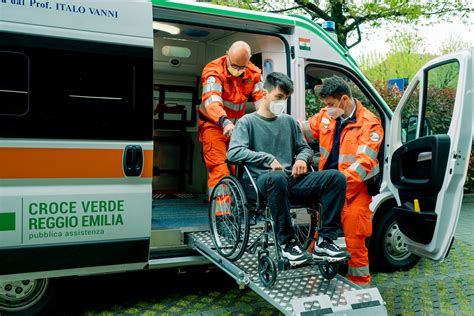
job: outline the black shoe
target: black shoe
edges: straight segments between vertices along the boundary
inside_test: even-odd
[[[321,259],[331,261],[340,261],[351,257],[347,253],[339,248],[332,240],[324,238],[322,242],[314,245],[314,251],[312,255],[314,259]]]
[[[302,250],[297,243],[295,239],[293,239],[285,245],[281,245],[282,251],[282,256],[283,258],[287,258],[289,261],[291,266],[294,266],[299,265],[304,263],[310,259],[310,254],[305,251]]]

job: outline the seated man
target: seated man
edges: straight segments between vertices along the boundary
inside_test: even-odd
[[[330,170],[319,172],[308,172],[307,164],[312,155],[312,151],[307,144],[295,119],[287,114],[282,114],[286,107],[287,97],[293,93],[293,84],[290,78],[282,73],[275,72],[268,75],[264,84],[264,96],[262,104],[256,112],[244,116],[237,124],[231,139],[227,156],[228,160],[236,163],[243,162],[247,165],[256,182],[261,195],[268,202],[275,225],[274,229],[282,249],[282,255],[290,260],[291,265],[301,264],[308,260],[311,256],[297,245],[295,235],[290,216],[290,198],[299,203],[308,203],[320,201],[322,205],[321,214],[322,226],[319,231],[319,237],[323,239],[318,253],[313,253],[313,257],[323,259],[329,256],[338,259],[345,259],[345,252],[332,242],[337,238],[337,233],[340,226],[340,218],[345,199],[346,183],[344,176],[336,170]]]

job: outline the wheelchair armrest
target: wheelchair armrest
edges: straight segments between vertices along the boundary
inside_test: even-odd
[[[226,164],[231,165],[242,166],[247,165],[243,162],[237,162],[229,161],[227,158],[225,161]]]

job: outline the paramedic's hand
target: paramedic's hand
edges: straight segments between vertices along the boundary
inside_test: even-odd
[[[306,161],[300,160],[296,160],[296,161],[293,166],[292,171],[292,176],[296,178],[302,175],[307,173],[308,171],[307,165]]]
[[[223,131],[223,135],[226,137],[231,137],[232,134],[235,127],[235,125],[231,123],[229,124],[228,124],[224,127]]]
[[[281,164],[275,159],[274,159],[272,163],[270,164],[270,168],[271,167],[273,171],[282,170],[283,170],[283,168]]]

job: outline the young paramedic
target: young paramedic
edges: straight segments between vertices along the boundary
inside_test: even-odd
[[[384,133],[380,120],[357,100],[352,97],[352,93],[348,85],[341,77],[334,76],[325,80],[320,90],[319,95],[326,107],[307,121],[302,123],[302,129],[308,141],[319,140],[320,152],[319,170],[338,170],[344,174],[347,180],[347,188],[346,205],[342,212],[342,223],[347,249],[351,255],[351,259],[348,264],[348,280],[363,286],[369,286],[371,280],[369,271],[368,250],[366,246],[366,239],[370,237],[372,232],[372,213],[369,208],[372,198],[368,193],[365,181],[376,175],[379,171],[379,165],[377,157]],[[315,252],[323,250],[324,246],[320,242],[315,244]]]
[[[250,62],[251,54],[250,46],[241,40],[232,44],[226,55],[208,63],[203,70],[201,78],[203,86],[202,101],[199,111],[199,139],[202,143],[204,160],[208,173],[208,194],[211,194],[214,187],[223,177],[229,175],[229,170],[225,162],[227,147],[236,121],[244,115],[247,101],[251,97],[257,109],[263,95],[263,86],[260,69]]]
[[[228,161],[246,163],[256,182],[260,193],[269,205],[275,225],[275,231],[279,242],[282,247],[282,255],[290,260],[291,265],[300,264],[311,258],[311,255],[299,247],[296,242],[290,216],[290,198],[299,203],[309,203],[318,201],[322,202],[321,216],[323,222],[318,234],[326,241],[318,253],[312,256],[334,257],[341,260],[346,257],[346,253],[342,251],[333,242],[337,237],[337,232],[340,225],[340,215],[345,199],[346,181],[343,175],[335,169],[322,172],[308,172],[308,163],[312,156],[312,151],[307,144],[295,119],[289,115],[282,113],[286,108],[287,98],[293,93],[293,84],[290,78],[282,73],[274,72],[267,76],[264,86],[264,96],[262,104],[256,112],[244,116],[237,124],[230,142],[228,154]]]

